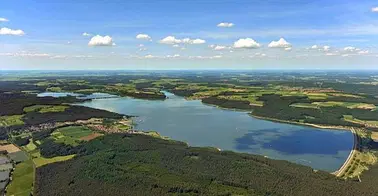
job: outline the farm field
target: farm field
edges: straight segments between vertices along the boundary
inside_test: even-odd
[[[0,127],[7,127],[19,125],[23,125],[25,123],[22,120],[23,115],[14,115],[12,116],[0,116]]]
[[[7,151],[8,153],[12,153],[20,151],[20,149],[13,144],[7,144],[5,145],[0,145],[0,151]]]
[[[58,143],[63,143],[69,145],[75,146],[79,145],[79,144],[82,139],[80,138],[86,137],[93,134],[94,132],[90,129],[86,127],[82,126],[70,126],[68,127],[60,128],[54,131],[51,135],[52,138]]]
[[[42,113],[55,112],[64,112],[67,108],[68,110],[69,106],[57,105],[34,105],[32,106],[26,107],[23,109],[25,113],[26,112],[38,112]]]
[[[7,191],[7,195],[22,196],[29,196],[33,189],[34,171],[33,164],[32,160],[28,160],[23,162],[16,165],[15,171],[13,172],[12,179],[11,183],[8,186]]]
[[[351,115],[344,115],[344,120],[350,122],[359,124],[363,125],[367,125],[369,127],[378,127],[378,120],[362,120],[355,118]]]
[[[16,151],[18,152],[14,152],[7,155],[11,158],[11,159],[17,163],[20,162],[22,162],[28,159],[28,158],[27,154],[23,151]]]
[[[37,168],[45,165],[53,163],[58,162],[64,161],[72,159],[75,155],[59,156],[54,157],[50,158],[48,158],[42,157],[39,151],[36,151],[31,154],[34,163]]]

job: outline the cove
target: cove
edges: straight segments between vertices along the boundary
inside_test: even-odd
[[[247,112],[223,109],[213,106],[204,104],[198,100],[188,100],[170,93],[166,92],[167,99],[163,101],[155,100],[148,100],[136,99],[128,97],[121,97],[102,99],[94,99],[78,104],[89,107],[106,110],[127,115],[139,116],[134,119],[137,124],[136,128],[139,130],[153,130],[158,132],[163,136],[167,136],[173,139],[186,142],[191,146],[206,146],[215,147],[225,150],[262,155],[270,158],[290,161],[296,163],[331,172],[337,170],[344,162],[348,156],[353,146],[353,137],[352,133],[348,131],[314,128],[268,121],[254,118],[249,116]],[[54,93],[49,93],[48,96],[54,96]]]

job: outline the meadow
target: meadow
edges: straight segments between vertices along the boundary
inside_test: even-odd
[[[7,190],[7,195],[22,196],[28,196],[33,192],[34,172],[33,164],[32,160],[28,160],[23,162],[16,165],[15,171],[13,172],[12,179],[11,183],[8,185]]]

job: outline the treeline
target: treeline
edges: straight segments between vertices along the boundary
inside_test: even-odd
[[[29,112],[25,114],[22,120],[23,120],[26,126],[31,125],[36,125],[46,123],[50,123],[70,121],[83,120],[87,120],[91,118],[108,118],[119,119],[123,117],[123,115],[103,110],[85,107],[83,106],[70,106],[69,108],[62,112],[38,113],[40,112]]]
[[[271,160],[261,156],[235,153],[226,151],[222,152],[207,148],[191,148],[183,143],[160,139],[142,135],[113,134],[96,139],[84,144],[82,150],[77,157],[68,161],[46,165],[37,169],[35,191],[36,195],[168,195],[288,195],[292,196],[299,195],[337,195],[352,196],[356,195],[375,196],[378,191],[378,187],[372,183],[339,180],[332,175],[321,171],[314,171],[309,167],[298,165],[285,161]]]
[[[140,92],[136,93],[136,92],[123,91],[118,94],[122,96],[127,96],[142,99],[148,99],[159,100],[163,100],[167,97],[162,93],[158,92],[150,92],[152,93],[144,92]]]
[[[200,92],[199,90],[191,89],[171,89],[168,91],[176,95],[184,97],[189,97],[193,95],[194,93],[199,92]]]
[[[282,96],[274,94],[264,95],[258,98],[258,101],[263,101],[264,103],[263,107],[256,107],[252,112],[253,115],[272,118],[280,119],[282,120],[299,121],[301,120],[308,123],[322,124],[327,125],[353,126],[360,127],[361,125],[354,123],[348,122],[343,120],[343,115],[352,115],[356,118],[363,120],[371,120],[378,119],[378,112],[362,109],[351,109],[344,107],[337,106],[331,107],[322,107],[318,109],[306,108],[302,108],[292,107],[289,105],[296,103],[307,103],[312,102],[306,98],[308,97],[286,96]]]
[[[249,110],[252,110],[252,114],[258,116],[290,121],[294,121],[317,124],[341,126],[348,126],[363,127],[360,124],[349,122],[343,120],[343,115],[351,115],[356,118],[362,120],[369,120],[373,121],[378,119],[378,111],[373,111],[365,109],[359,109],[357,108],[351,109],[339,106],[327,107],[322,107],[318,109],[310,108],[302,108],[289,106],[295,103],[311,103],[315,101],[343,101],[357,102],[357,98],[351,98],[347,97],[342,100],[338,98],[332,98],[325,100],[311,100],[306,96],[282,96],[275,94],[266,94],[259,97],[257,100],[264,102],[263,107],[251,106],[249,101],[222,99],[216,96],[201,99],[203,103],[216,105],[225,108]],[[372,104],[378,100],[367,97],[361,99]],[[229,92],[225,92],[220,95],[237,95],[241,93]]]
[[[35,83],[39,82],[38,80],[34,80],[29,82],[25,81],[0,81],[0,93],[9,92],[16,92],[20,93],[22,91],[36,91],[40,92],[45,90],[45,87],[38,86],[33,83]]]
[[[58,143],[53,140],[55,139],[48,138],[46,139],[44,139],[42,143],[38,147],[42,156],[48,158],[50,158],[58,156],[63,156],[75,154],[80,153],[82,149],[82,145],[75,146],[67,145],[63,143]]]
[[[216,105],[220,107],[226,108],[237,109],[241,109],[248,110],[253,109],[253,106],[251,106],[249,101],[236,100],[222,99],[215,97],[211,97],[202,99],[202,100],[203,103]]]
[[[36,97],[38,96],[34,94],[14,93],[0,93],[0,116],[5,115],[16,115],[24,113],[23,110],[25,107],[35,105],[58,105],[64,103],[70,103],[80,102],[84,101],[71,96],[55,98],[53,97]]]
[[[14,141],[14,143],[18,146],[24,146],[28,144],[29,143],[29,139],[31,138],[27,137],[23,138],[19,137],[20,138],[16,138]]]

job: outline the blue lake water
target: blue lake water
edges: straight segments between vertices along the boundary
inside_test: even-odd
[[[352,133],[348,131],[332,130],[327,130],[294,125],[273,122],[257,119],[249,116],[247,112],[221,109],[213,106],[206,105],[197,100],[187,100],[167,92],[168,99],[163,101],[158,101],[144,100],[125,97],[112,98],[108,99],[95,99],[79,104],[80,105],[106,110],[123,114],[139,116],[135,119],[138,130],[153,130],[158,131],[161,135],[185,142],[192,146],[207,146],[216,147],[221,149],[254,154],[264,155],[270,158],[286,160],[331,172],[337,170],[344,162],[349,154],[353,144],[353,137]]]

